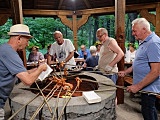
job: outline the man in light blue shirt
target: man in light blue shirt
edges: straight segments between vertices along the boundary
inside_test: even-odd
[[[85,45],[81,45],[81,50],[79,50],[78,54],[79,52],[79,58],[84,58],[85,59],[91,56],[90,51],[91,50],[86,49],[86,46]]]
[[[141,41],[138,50],[137,48],[135,59],[133,63],[132,67],[131,67],[124,71],[120,71],[119,74],[122,77],[129,73],[133,71],[133,85],[127,87],[127,91],[135,93],[139,91],[139,90],[156,93],[160,93],[160,78],[159,74],[160,70],[160,39],[155,33],[150,31],[150,25],[148,21],[144,18],[136,18],[132,23],[132,34],[137,40]],[[144,93],[141,94],[141,99],[142,107],[141,109],[144,120],[158,120],[157,111],[155,105],[156,97],[157,96],[145,93]]]

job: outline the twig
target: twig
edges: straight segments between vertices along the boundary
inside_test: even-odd
[[[57,97],[55,109],[52,117],[52,120],[54,120],[55,117],[54,116],[56,112],[56,111],[58,108],[59,97],[62,90],[62,86],[59,92]],[[57,117],[58,117],[58,116],[57,115]]]
[[[29,104],[35,99],[39,96],[40,92],[38,93],[37,93],[35,97],[29,101],[18,110],[7,120],[10,120],[16,115],[24,108]],[[42,91],[46,89],[52,82],[52,80],[47,86],[42,89]]]
[[[37,87],[44,99],[44,100],[46,103],[51,114],[52,116],[53,114],[53,113],[47,101],[45,96],[44,95],[42,91],[39,87],[39,86],[35,80],[35,83]]]
[[[46,100],[49,101],[52,98],[55,92],[58,88],[56,88],[56,86],[54,86],[54,88],[50,91],[50,93],[47,95],[47,97],[46,97],[47,99]],[[42,109],[42,107],[45,105],[45,101],[43,101],[43,103],[37,109],[35,112],[32,116],[30,120],[34,120],[35,117],[35,118],[39,111]],[[56,88],[56,90],[54,90]],[[50,94],[52,95],[50,96]],[[54,91],[53,90],[54,90]],[[51,93],[52,93],[52,94]]]
[[[78,84],[73,91],[72,94],[71,93],[68,99],[65,103],[62,109],[59,117],[58,120],[60,120],[62,116],[64,109],[70,100],[72,96],[78,87]]]

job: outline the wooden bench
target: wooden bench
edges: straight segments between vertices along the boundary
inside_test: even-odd
[[[132,76],[125,76],[124,78],[124,82],[130,85],[134,84],[133,83],[133,79]]]
[[[159,99],[160,99],[160,96],[157,95],[156,97]]]

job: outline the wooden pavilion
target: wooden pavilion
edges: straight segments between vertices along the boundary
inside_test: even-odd
[[[115,14],[115,36],[118,43],[120,47],[124,50],[125,36],[125,14],[131,12],[135,12],[139,14],[143,17],[144,17],[154,25],[156,29],[155,30],[156,34],[160,35],[160,0],[0,0],[0,25],[4,25],[9,18],[11,18],[13,22],[13,24],[23,23],[23,17],[58,17],[61,19],[62,23],[69,27],[73,32],[74,45],[76,49],[78,48],[77,41],[78,41],[77,36],[77,32],[80,27],[85,24],[90,16],[95,15],[99,16],[97,15]],[[124,94],[123,90],[119,89],[118,88],[117,93],[118,103],[120,104],[124,102]],[[26,54],[24,49],[21,53],[19,53],[26,66]],[[123,70],[124,68],[124,60],[121,60],[118,64],[119,70]],[[124,85],[123,78],[119,78],[118,81],[117,85]],[[156,14],[154,14],[148,13],[151,11],[156,11]],[[73,19],[68,19],[71,18]]]

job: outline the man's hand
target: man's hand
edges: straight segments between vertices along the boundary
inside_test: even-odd
[[[125,71],[119,71],[118,74],[118,76],[123,77],[126,75]]]
[[[47,59],[43,59],[38,61],[38,65],[40,65],[46,63],[47,63]]]
[[[46,71],[47,69],[47,64],[45,63],[41,64],[40,64],[38,68],[42,70],[42,71]]]
[[[60,63],[59,67],[62,68],[64,67],[66,62],[64,61],[60,62]]]
[[[93,66],[93,71],[97,71],[98,69],[98,65],[94,67]]]
[[[112,67],[108,65],[105,67],[105,71],[107,72],[111,72],[113,68],[114,67]]]
[[[137,84],[129,86],[127,88],[128,93],[129,92],[136,93],[140,90],[141,90],[140,86]]]

